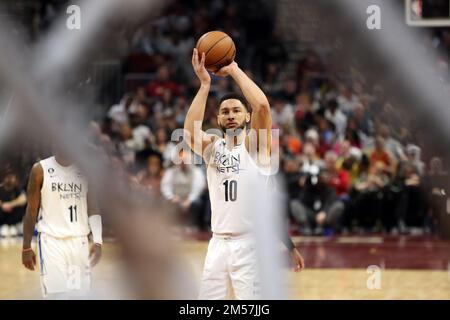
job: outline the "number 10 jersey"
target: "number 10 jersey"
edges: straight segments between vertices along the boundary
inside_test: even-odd
[[[216,140],[208,152],[207,174],[207,178],[211,207],[211,228],[213,233],[230,233],[235,234],[248,233],[252,231],[254,209],[253,211],[254,203],[258,196],[254,194],[255,188],[255,184],[260,176],[260,170],[249,154],[244,143],[237,145],[230,150],[225,146],[225,139],[221,138]]]
[[[86,179],[74,165],[65,167],[59,164],[54,157],[50,157],[39,162],[43,170],[43,182],[41,190],[41,197],[38,222],[37,227],[39,232],[47,234],[56,238],[62,238],[83,236],[87,236],[90,232],[88,221],[87,204],[87,197],[88,185]]]

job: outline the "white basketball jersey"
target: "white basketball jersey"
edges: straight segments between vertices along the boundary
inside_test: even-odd
[[[59,164],[54,156],[40,161],[43,171],[43,184],[41,190],[41,199],[38,224],[38,231],[52,236],[58,238],[62,238],[78,236],[87,236],[90,232],[88,221],[87,206],[87,196],[88,186],[86,180],[74,165],[66,167]]]
[[[255,196],[252,192],[260,172],[258,168],[245,147],[245,143],[235,146],[232,150],[228,150],[225,144],[224,138],[217,140],[211,149],[210,160],[207,166],[207,179],[212,211],[211,222],[212,232],[217,233],[243,233],[250,232],[252,228],[252,209]]]

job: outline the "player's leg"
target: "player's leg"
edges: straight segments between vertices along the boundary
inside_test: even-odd
[[[89,258],[89,242],[87,237],[72,237],[68,242],[69,251],[68,258],[68,288],[72,296],[82,296],[87,294],[91,287],[91,270]]]
[[[38,237],[39,265],[42,291],[44,298],[53,298],[57,295],[63,294],[67,292],[67,264],[66,257],[65,240],[57,239],[42,233],[40,233]]]
[[[255,246],[254,240],[250,238],[242,239],[232,241],[230,251],[231,249],[230,258],[230,277],[236,300],[251,300],[260,299],[260,283],[258,273]]]
[[[229,254],[226,241],[224,240],[213,237],[209,242],[208,249],[205,261],[202,278],[199,295],[199,299],[204,300],[224,300],[230,297],[230,285],[227,264],[228,253]]]

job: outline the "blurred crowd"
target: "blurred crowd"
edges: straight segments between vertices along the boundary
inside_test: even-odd
[[[273,15],[265,1],[214,0],[210,1],[175,1],[162,17],[138,29],[132,36],[132,50],[123,60],[124,80],[127,74],[147,74],[150,80],[127,80],[122,99],[112,106],[106,106],[104,117],[93,120],[90,125],[92,142],[107,153],[127,180],[142,187],[150,194],[167,199],[179,208],[177,220],[190,230],[208,230],[211,215],[204,166],[189,164],[190,156],[176,147],[179,141],[172,141],[171,136],[175,129],[182,128],[188,107],[199,86],[198,79],[193,75],[190,58],[196,40],[207,31],[219,29],[230,34],[237,46],[237,62],[263,89],[271,102],[273,129],[281,130],[279,142],[281,162],[279,176],[285,183],[287,215],[292,227],[304,235],[318,235],[342,233],[377,233],[406,234],[416,231],[434,233],[439,222],[439,217],[446,209],[446,174],[444,158],[424,150],[423,132],[415,131],[411,115],[404,115],[389,98],[381,84],[369,82],[357,69],[338,70],[332,62],[337,59],[308,49],[296,63],[296,73],[289,77],[283,71],[288,55],[282,40],[274,31]],[[2,235],[13,234],[24,208],[24,182],[18,181],[27,174],[10,170],[4,176],[0,191],[0,224],[11,226],[9,231],[3,228]],[[229,78],[214,78],[204,117],[204,130],[217,127],[216,117],[219,98],[226,92],[239,90]],[[435,29],[424,42],[426,46],[440,50],[436,63],[444,80],[448,82],[448,56],[450,45],[450,32]],[[18,212],[12,220],[11,207]],[[178,159],[181,164],[174,164],[172,159]]]

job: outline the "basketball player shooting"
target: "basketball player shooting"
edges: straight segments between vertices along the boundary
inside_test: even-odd
[[[200,87],[189,108],[184,124],[185,139],[192,150],[203,158],[207,167],[207,179],[212,211],[211,224],[213,235],[208,247],[202,278],[199,299],[228,299],[232,290],[236,299],[260,299],[260,291],[256,263],[254,240],[251,235],[252,221],[248,208],[250,207],[248,193],[251,189],[250,181],[261,172],[260,168],[270,155],[271,135],[271,113],[268,100],[262,91],[239,67],[235,61],[215,72],[217,76],[231,76],[240,88],[244,96],[234,93],[228,94],[221,98],[217,118],[218,125],[225,134],[223,138],[202,131],[202,126],[208,94],[210,89],[211,78],[205,67],[205,53],[200,58],[197,49],[193,49],[192,64],[195,72],[201,83]],[[292,248],[290,255],[297,271],[304,268],[304,261],[297,249]],[[246,131],[248,123],[256,133],[256,141],[252,141]],[[251,144],[257,142],[257,153],[252,152]],[[258,140],[263,137],[263,144]]]
[[[33,165],[30,175],[27,190],[28,203],[24,220],[24,234],[23,239],[22,262],[27,269],[34,270],[36,265],[36,256],[31,245],[37,219],[38,239],[42,293],[45,298],[64,298],[86,294],[90,288],[90,279],[91,267],[97,264],[101,256],[102,236],[102,226],[101,219],[88,188],[87,182],[78,169],[65,158],[61,153],[57,152],[55,156],[43,160]],[[92,232],[93,243],[89,249],[88,233]]]

